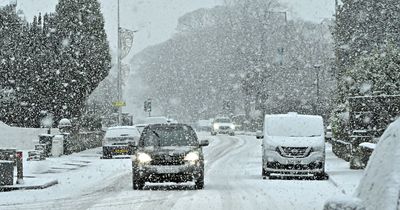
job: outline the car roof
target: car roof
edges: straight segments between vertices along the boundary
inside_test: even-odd
[[[189,125],[188,124],[176,123],[175,123],[162,123],[157,124],[150,124],[146,127],[193,127]]]
[[[116,126],[112,127],[109,127],[108,130],[124,129],[136,129],[136,126]]]

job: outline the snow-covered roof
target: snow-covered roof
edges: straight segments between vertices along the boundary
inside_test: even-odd
[[[398,119],[388,127],[380,139],[369,161],[363,177],[361,180],[356,192],[356,196],[362,199],[367,210],[378,209],[397,209],[399,208],[398,204],[400,188],[400,164],[398,164],[400,161],[400,119]]]

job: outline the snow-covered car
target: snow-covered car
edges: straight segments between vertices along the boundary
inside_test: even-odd
[[[389,126],[381,137],[370,158],[362,178],[355,192],[354,197],[350,198],[333,198],[327,201],[324,206],[324,210],[374,210],[379,209],[392,210],[396,210],[400,209],[400,152],[400,119],[399,119],[389,125]]]
[[[181,182],[194,181],[196,189],[202,189],[204,186],[204,159],[201,147],[209,145],[207,139],[199,142],[196,133],[190,126],[183,124],[156,124],[147,126],[142,133],[139,143],[135,153],[132,157],[132,171],[133,189],[143,189],[146,182]]]
[[[214,119],[211,130],[211,135],[224,134],[228,134],[232,136],[235,135],[235,126],[231,120],[227,117],[218,117]]]
[[[129,155],[133,153],[132,146],[134,146],[138,143],[140,136],[138,129],[134,126],[117,126],[108,128],[104,137],[102,144],[103,154],[102,158],[106,159],[114,156],[121,155]]]
[[[321,179],[325,177],[325,144],[323,120],[321,116],[304,115],[300,115],[296,113],[287,113],[289,114],[266,115],[264,122],[264,133],[262,147],[262,173],[263,179],[272,175],[285,176],[314,176]]]

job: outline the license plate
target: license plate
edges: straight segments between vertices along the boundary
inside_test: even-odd
[[[288,160],[288,164],[301,164],[301,161],[299,160]]]
[[[126,149],[117,149],[113,151],[116,153],[126,153],[129,151]]]
[[[163,174],[174,173],[178,173],[180,172],[180,168],[176,167],[172,167],[168,166],[169,167],[157,167],[157,172]]]

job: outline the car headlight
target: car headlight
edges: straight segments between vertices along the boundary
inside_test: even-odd
[[[277,147],[269,144],[264,144],[264,150],[275,151],[276,151]]]
[[[311,148],[311,152],[324,152],[325,150],[325,146],[323,145],[319,145],[321,146],[315,146]]]
[[[137,158],[137,160],[141,163],[148,163],[153,159],[150,157],[151,156],[145,153],[138,153]]]
[[[235,129],[235,125],[231,124],[233,125],[230,125],[230,127],[231,129]]]
[[[187,154],[184,159],[186,161],[191,161],[191,162],[199,160],[199,153],[197,152],[191,152]]]
[[[219,125],[218,124],[214,124],[213,128],[214,126],[214,129],[219,129]]]

